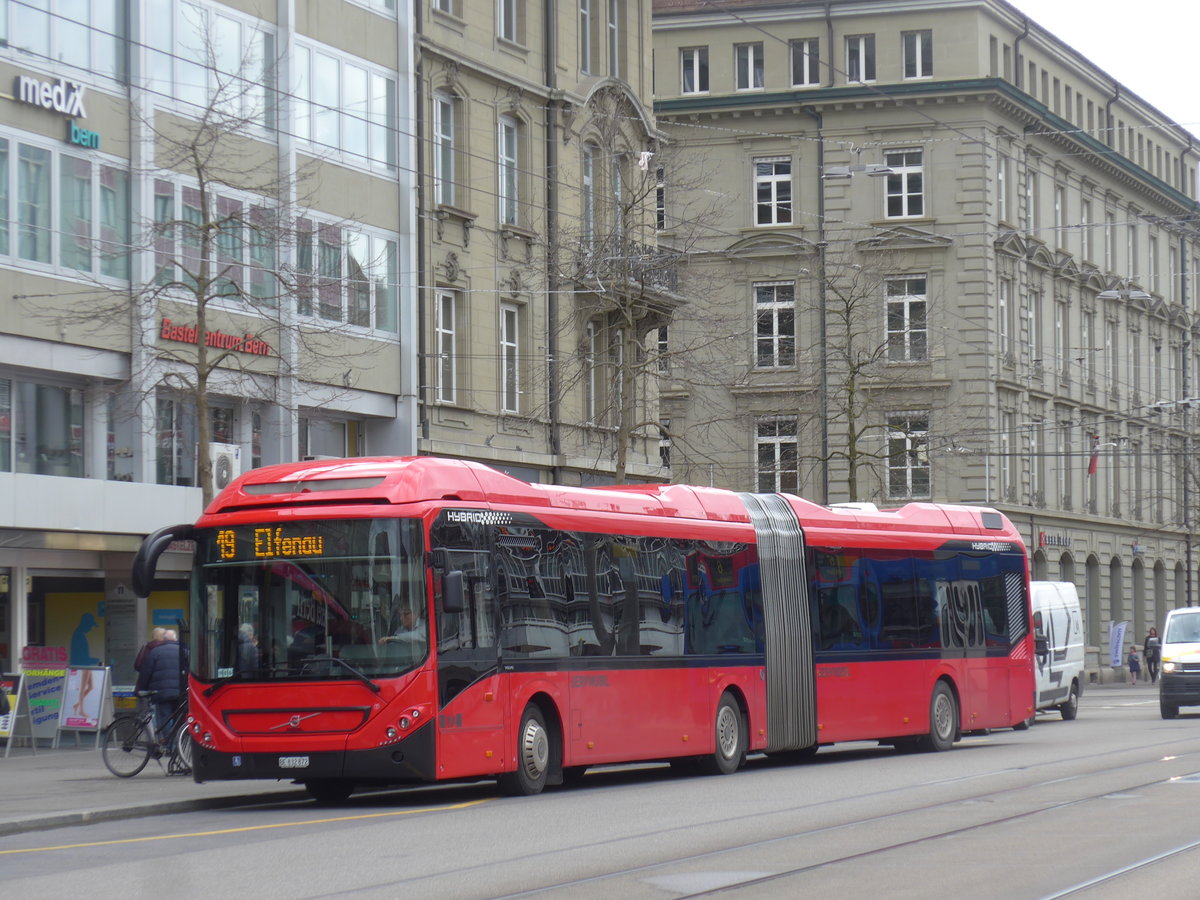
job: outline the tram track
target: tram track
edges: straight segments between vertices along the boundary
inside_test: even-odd
[[[1108,779],[1131,770],[1130,762],[1108,765],[1069,776],[1029,781],[996,789],[960,794],[944,800],[907,807],[889,813],[852,818],[820,827],[800,829],[697,853],[682,854],[614,872],[563,881],[496,896],[496,900],[571,894],[578,891],[608,893],[603,885],[615,881],[649,881],[652,873],[700,863],[711,863],[791,841],[803,841],[870,826],[893,825],[907,819],[969,806],[981,807],[989,801],[1074,784],[1099,780],[1104,788],[1050,803],[1033,800],[1029,807],[1006,815],[989,816],[970,824],[941,829],[838,856],[827,856],[793,867],[697,891],[674,894],[678,899],[729,895],[785,883],[809,873],[848,866],[888,854],[899,853],[947,839],[1057,813],[1117,795],[1147,790],[1200,767],[1200,751],[1179,746],[1195,744],[1176,739],[1138,748],[1122,748],[1041,763],[911,785],[752,815],[757,822],[777,816],[811,813],[827,806],[877,802],[880,798],[1006,776],[1137,754],[1143,758],[1132,765],[1141,767],[1173,763],[1172,774],[1158,773],[1152,778],[1117,784]],[[1139,859],[1044,896],[1042,900],[1065,897],[1200,847],[1199,840]],[[1154,759],[1145,756],[1148,749],[1177,751]],[[729,830],[736,830],[738,818],[721,820]],[[636,840],[638,836],[624,835],[613,843]],[[543,854],[533,854],[523,858],[530,863]],[[719,871],[736,871],[738,867],[718,866]],[[701,826],[692,823],[683,829],[690,832]],[[550,852],[555,855],[565,852],[562,848]]]

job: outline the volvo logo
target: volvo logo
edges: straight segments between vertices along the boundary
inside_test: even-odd
[[[277,730],[285,728],[290,728],[295,729],[299,727],[300,723],[308,719],[318,716],[321,713],[315,712],[307,715],[303,715],[295,714],[285,721],[271,727],[267,730]]]

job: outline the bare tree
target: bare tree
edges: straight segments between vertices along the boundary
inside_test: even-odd
[[[560,341],[576,351],[562,363],[556,379],[560,397],[574,396],[580,438],[591,446],[598,462],[611,460],[615,483],[627,482],[633,456],[648,460],[671,435],[659,412],[659,395],[665,384],[687,374],[698,381],[714,371],[703,363],[707,354],[733,338],[733,321],[699,298],[715,293],[716,279],[698,273],[688,281],[686,295],[680,288],[681,273],[720,218],[716,202],[701,189],[707,174],[702,156],[657,139],[650,145],[638,143],[630,124],[637,118],[625,93],[611,89],[590,98],[587,126],[579,129],[580,163],[577,215],[558,230],[555,245],[547,254],[555,283],[572,286],[574,301],[562,319]],[[708,327],[676,331],[671,324],[680,315],[709,318]]]

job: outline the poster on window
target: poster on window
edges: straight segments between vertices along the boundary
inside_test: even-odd
[[[109,694],[109,667],[72,667],[67,669],[64,692],[60,712],[58,730],[99,730],[104,725],[105,699]]]
[[[16,676],[6,675],[0,678],[0,692],[4,693],[6,702],[0,702],[0,709],[7,709],[6,713],[0,716],[0,739],[7,739],[12,731],[12,725],[17,704],[17,688],[18,682]]]

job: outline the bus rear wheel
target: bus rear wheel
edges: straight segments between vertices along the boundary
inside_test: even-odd
[[[951,748],[957,735],[958,723],[958,706],[953,693],[944,681],[939,681],[934,687],[930,702],[930,732],[920,740],[920,749],[932,752],[941,752]]]
[[[745,722],[741,708],[728,692],[723,694],[717,708],[714,725],[715,737],[715,746],[714,753],[699,760],[701,771],[707,774],[732,774],[740,768],[745,759],[747,738]]]
[[[499,787],[504,794],[511,796],[526,796],[540,793],[545,786],[552,761],[553,743],[546,727],[543,713],[536,704],[530,703],[524,710],[517,738],[516,757],[516,771],[501,774],[498,779]]]

